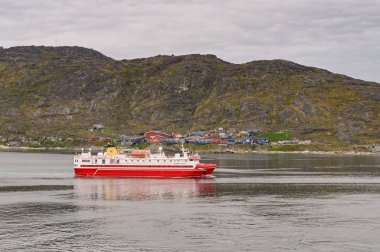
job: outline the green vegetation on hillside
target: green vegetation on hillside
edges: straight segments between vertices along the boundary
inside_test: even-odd
[[[268,138],[271,142],[276,142],[280,141],[291,140],[291,137],[289,133],[287,132],[271,132],[269,133],[265,133],[260,135],[260,137],[264,138]]]
[[[186,131],[202,129],[212,130],[221,127],[230,130],[262,129],[268,133],[261,135],[273,141],[286,140],[294,138],[325,144],[347,143],[358,144],[380,143],[380,84],[367,82],[332,73],[325,70],[304,66],[284,60],[268,60],[254,61],[243,64],[231,64],[211,55],[156,56],[151,58],[118,61],[107,57],[93,50],[79,47],[32,47],[17,47],[0,50],[0,136],[25,136],[31,139],[41,139],[52,136],[76,138],[96,136],[97,132],[87,130],[94,124],[106,125],[103,135],[115,137],[122,133],[131,135],[155,129],[166,131]],[[54,143],[44,143],[49,147]]]
[[[133,148],[142,149],[148,149],[151,145],[151,143],[149,142],[142,142],[144,143],[140,143],[132,146]]]

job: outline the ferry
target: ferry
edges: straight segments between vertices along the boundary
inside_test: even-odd
[[[198,177],[209,177],[216,167],[216,164],[202,163],[200,161],[201,157],[197,154],[192,154],[184,148],[182,143],[181,153],[177,153],[172,156],[167,156],[161,147],[159,147],[159,152],[154,154],[149,150],[133,150],[129,153],[122,153],[114,147],[108,147],[105,152],[100,152],[92,156],[91,149],[87,152],[83,152],[74,156],[74,171],[76,176],[95,176],[118,177],[148,177],[171,178]]]

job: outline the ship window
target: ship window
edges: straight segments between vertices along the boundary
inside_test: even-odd
[[[105,160],[103,158],[102,163],[103,164],[105,164]]]
[[[118,159],[117,161],[118,165],[120,161]]]
[[[151,160],[148,161],[151,162]]]
[[[95,164],[97,164],[97,159],[95,159]]]

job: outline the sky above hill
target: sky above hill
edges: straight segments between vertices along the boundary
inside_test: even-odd
[[[69,0],[0,0],[0,46],[7,47],[26,45],[65,46],[81,46],[95,49],[115,59],[126,59],[147,57],[160,54],[177,55],[194,53],[213,54],[224,60],[234,63],[239,63],[263,59],[284,59],[294,61],[301,64],[323,68],[339,73],[366,80],[380,82],[380,1],[375,0],[235,0]]]

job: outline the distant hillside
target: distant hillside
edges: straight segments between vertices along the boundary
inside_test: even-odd
[[[371,143],[380,141],[380,85],[332,73],[318,68],[308,67],[284,60],[253,61],[245,64],[232,64],[210,55],[158,56],[149,58],[117,61],[91,49],[76,47],[31,47],[0,48],[0,135],[25,135],[30,137],[51,136],[85,136],[91,134],[87,129],[96,123],[107,125],[104,134],[135,133],[151,129],[161,129],[167,131],[180,131],[223,127],[229,129],[263,129],[267,131],[287,130],[295,137],[323,142],[341,141],[355,143]]]

